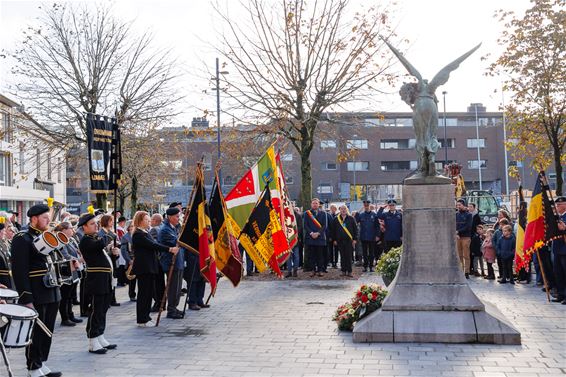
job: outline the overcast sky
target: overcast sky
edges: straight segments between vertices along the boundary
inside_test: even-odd
[[[430,79],[444,66],[480,42],[483,46],[455,71],[446,85],[439,88],[437,94],[440,100],[439,110],[442,111],[442,91],[447,91],[446,100],[447,111],[464,111],[471,102],[480,102],[487,106],[488,111],[497,111],[502,101],[500,79],[485,77],[487,63],[479,58],[489,53],[496,55],[502,50],[495,43],[503,27],[493,16],[495,9],[513,10],[520,14],[530,6],[528,0],[485,0],[477,1],[443,0],[398,0],[397,11],[394,15],[399,37],[408,39],[410,43],[405,55],[424,77]],[[202,92],[211,86],[202,77],[205,70],[213,71],[216,54],[211,46],[217,45],[217,31],[222,29],[209,0],[116,0],[111,2],[117,15],[127,20],[135,19],[134,27],[140,30],[152,30],[158,45],[171,48],[182,64],[185,77],[179,84],[187,94],[185,114],[189,121],[194,116],[200,116],[202,109],[215,109],[215,98],[209,89],[207,95]],[[36,22],[39,4],[50,5],[51,1],[10,1],[0,0],[0,49],[12,49],[20,38],[25,27]],[[398,99],[398,87],[390,88],[392,94],[381,99],[381,108],[376,111],[409,111],[408,106]],[[9,61],[0,57],[0,92],[9,94],[9,86],[12,82],[9,72]],[[351,6],[356,7],[361,0],[351,0]],[[366,5],[371,0],[363,0]],[[352,107],[351,111],[361,110]],[[404,69],[399,65],[399,71]]]

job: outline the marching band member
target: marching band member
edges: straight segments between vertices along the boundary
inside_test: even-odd
[[[91,305],[86,328],[87,336],[89,340],[89,352],[97,354],[102,354],[106,353],[108,349],[115,349],[117,344],[111,344],[104,338],[104,332],[106,325],[106,314],[109,307],[112,293],[113,283],[113,274],[112,262],[106,251],[107,244],[102,239],[97,236],[97,225],[95,220],[95,216],[89,213],[82,215],[77,225],[83,229],[84,235],[79,245],[80,250],[87,265],[85,286],[86,294],[91,296]],[[112,252],[117,255],[119,248],[112,248]]]
[[[9,252],[10,247],[10,243],[6,239],[5,231],[7,230],[4,217],[0,217],[0,284],[1,284],[10,289],[12,289],[14,285],[12,281],[11,273],[11,269],[9,261],[10,257]]]
[[[50,222],[49,207],[44,204],[38,204],[33,206],[28,210],[29,224],[27,231],[18,233],[12,240],[11,257],[13,276],[16,288],[20,296],[18,303],[24,305],[37,311],[39,320],[43,322],[52,333],[53,331],[60,299],[60,291],[58,286],[48,287],[44,284],[44,277],[47,272],[47,257],[36,250],[33,240],[47,230]],[[62,372],[53,372],[45,364],[48,358],[52,340],[40,327],[36,321],[31,343],[26,347],[26,357],[29,376],[34,377],[44,376],[55,377],[61,376]]]
[[[112,215],[107,215],[105,214],[100,217],[100,229],[98,232],[98,236],[102,239],[106,246],[112,243],[116,244],[119,248],[119,241],[116,234],[114,233],[112,229],[114,221]],[[113,278],[117,278],[117,261],[119,257],[119,252],[118,255],[113,254],[113,253],[109,255],[112,263],[113,271]],[[112,289],[111,300],[110,306],[120,306],[120,303],[116,302],[115,289],[114,285]]]

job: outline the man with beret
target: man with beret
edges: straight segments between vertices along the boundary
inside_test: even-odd
[[[19,213],[15,211],[11,211],[9,212],[11,215],[9,219],[13,226],[19,231],[21,231],[22,227],[18,222],[18,217]]]
[[[360,239],[362,243],[362,252],[363,256],[364,272],[368,271],[373,272],[374,260],[376,260],[376,251],[377,241],[379,240],[380,230],[379,220],[377,214],[370,209],[371,202],[368,200],[363,200],[363,211],[356,213],[355,218],[356,222],[360,224]]]
[[[182,312],[177,309],[180,299],[183,279],[184,261],[184,249],[180,249],[175,258],[175,263],[172,270],[170,269],[173,261],[173,255],[170,253],[163,253],[159,256],[161,267],[168,275],[170,270],[172,276],[168,276],[167,297],[168,297],[167,308],[167,318],[176,319],[183,319]],[[177,247],[179,220],[180,222],[180,209],[176,206],[166,209],[166,217],[161,226],[158,235],[158,243],[171,247]]]
[[[400,211],[396,210],[397,201],[393,199],[389,199],[386,205],[389,209],[384,213],[385,205],[380,207],[377,213],[379,219],[383,221],[385,230],[383,237],[383,252],[385,253],[394,248],[402,246],[402,215]]]
[[[97,235],[98,230],[94,215],[89,213],[81,216],[77,225],[83,229],[84,235],[79,244],[79,248],[87,266],[86,271],[85,287],[86,293],[91,298],[90,307],[90,311],[87,323],[86,330],[89,341],[89,352],[97,354],[105,354],[107,350],[116,348],[116,344],[111,344],[105,339],[104,334],[106,323],[106,314],[110,304],[113,288],[113,264],[105,248],[114,248],[113,252],[120,251],[111,244],[109,246],[104,240]]]
[[[566,305],[566,197],[560,196],[555,199],[556,207],[559,217],[558,224],[558,228],[561,236],[552,242],[552,251],[554,254],[554,275],[557,291],[556,298],[551,301],[560,302],[564,305]]]
[[[16,234],[13,239],[11,247],[11,259],[14,282],[19,295],[18,303],[24,305],[37,311],[38,319],[45,324],[48,329],[53,332],[55,322],[61,297],[59,287],[55,286],[48,286],[44,284],[44,278],[47,273],[47,256],[38,252],[33,244],[33,240],[47,230],[50,222],[49,207],[44,204],[38,204],[33,206],[28,210],[29,224],[27,231]],[[31,377],[45,376],[54,377],[61,376],[62,372],[53,372],[46,365],[48,358],[52,340],[39,326],[36,321],[31,343],[27,347],[25,352],[28,372]]]

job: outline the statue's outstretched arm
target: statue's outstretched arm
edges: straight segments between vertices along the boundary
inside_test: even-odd
[[[417,78],[420,83],[422,79],[421,75],[414,66],[412,66],[410,62],[394,47],[384,38],[380,36],[380,37],[392,51],[396,57],[400,60],[403,65],[411,75]]]
[[[449,64],[439,71],[434,77],[429,84],[429,92],[434,93],[438,87],[444,84],[448,81],[450,73],[454,70],[459,67],[460,64],[481,46],[481,43],[480,43],[472,49]]]

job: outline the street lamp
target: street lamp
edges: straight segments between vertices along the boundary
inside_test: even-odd
[[[474,106],[475,110],[476,132],[476,136],[477,156],[478,170],[479,182],[479,186],[480,190],[483,190],[482,180],[481,163],[480,147],[479,130],[478,114],[477,107],[478,103],[475,103]]]
[[[446,108],[446,96],[447,92],[443,91],[442,93],[443,97],[444,117],[443,115],[444,127],[444,142],[445,156],[445,160],[444,165],[446,166],[448,163],[448,150],[447,133],[447,129]]]
[[[215,91],[216,89],[216,95],[217,107],[216,111],[217,115],[217,159],[220,160],[221,156],[221,146],[220,123],[220,74],[224,75],[230,73],[227,71],[219,71],[219,58],[216,58],[216,75],[211,79],[215,80],[216,86]],[[220,176],[220,171],[219,174]]]

